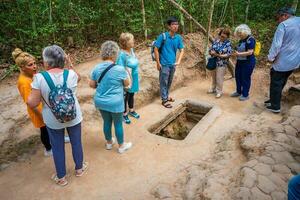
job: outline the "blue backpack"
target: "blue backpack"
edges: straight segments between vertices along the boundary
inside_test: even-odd
[[[48,102],[49,100],[49,105],[44,99],[44,101],[51,110],[54,115],[56,118],[60,123],[64,123],[72,120],[76,118],[76,110],[75,99],[73,93],[71,89],[67,87],[67,80],[69,72],[68,70],[64,70],[63,75],[63,85],[59,84],[55,85],[48,72],[45,71],[41,72],[41,73],[45,79],[50,89],[49,97]]]
[[[151,53],[152,61],[155,61],[155,56],[154,52],[155,44],[156,40],[154,40],[151,45]],[[163,41],[160,48],[159,49],[159,53],[166,40],[166,33],[162,33],[163,37]]]

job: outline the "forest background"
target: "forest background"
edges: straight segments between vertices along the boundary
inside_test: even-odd
[[[45,46],[52,44],[57,44],[61,46],[65,49],[71,48],[80,49],[95,46],[99,47],[103,41],[109,39],[117,41],[121,32],[127,31],[133,33],[139,42],[145,41],[145,28],[147,31],[147,38],[149,41],[153,39],[160,33],[165,30],[164,20],[169,16],[177,16],[180,20],[181,25],[180,32],[184,34],[192,32],[198,32],[199,28],[190,20],[185,17],[169,0],[52,0],[0,0],[0,67],[1,71],[0,80],[1,80],[19,69],[14,65],[11,56],[12,50],[17,47],[29,52],[40,59],[42,50]],[[271,43],[277,25],[275,19],[276,11],[280,8],[286,6],[292,6],[297,10],[298,0],[187,0],[177,0],[176,2],[180,5],[199,22],[206,29],[209,23],[209,13],[213,10],[211,25],[213,30],[219,27],[229,27],[232,31],[238,25],[242,23],[247,23],[253,31],[253,35],[263,44],[262,55],[266,54]],[[143,20],[143,8],[144,8],[145,20]],[[212,2],[215,2],[212,8]]]

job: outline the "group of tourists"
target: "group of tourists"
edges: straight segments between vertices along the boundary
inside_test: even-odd
[[[75,176],[80,177],[85,173],[88,167],[88,163],[84,161],[81,134],[82,113],[76,95],[77,85],[80,80],[80,76],[72,64],[70,56],[66,54],[62,48],[56,45],[45,47],[42,54],[45,71],[37,73],[37,66],[35,62],[35,57],[19,49],[14,49],[13,57],[21,72],[18,81],[18,88],[23,99],[27,106],[28,113],[35,127],[40,128],[41,132],[41,140],[45,148],[45,155],[53,155],[56,172],[52,178],[57,184],[62,186],[67,185],[65,159],[65,129],[67,130],[72,149],[73,158],[75,163]],[[113,41],[107,41],[102,44],[100,54],[102,61],[94,67],[90,75],[89,86],[95,89],[94,100],[95,107],[100,112],[103,119],[103,130],[106,142],[105,147],[109,151],[117,141],[118,144],[118,152],[123,153],[132,147],[132,143],[124,140],[123,122],[131,124],[130,116],[139,120],[140,116],[135,110],[134,101],[135,95],[139,90],[139,62],[134,50],[134,36],[130,33],[121,33],[119,40],[119,45]],[[241,102],[249,99],[249,92],[251,84],[251,77],[256,61],[254,53],[257,42],[251,33],[251,29],[244,23],[235,28],[234,35],[239,38],[237,47],[233,48],[230,39],[230,31],[227,27],[220,29],[218,36],[213,43],[209,51],[210,56],[215,59],[215,69],[211,71],[212,79],[212,84],[208,92],[214,94],[216,98],[220,98],[223,93],[224,76],[231,56],[236,57],[235,77],[236,89],[230,96],[238,97]],[[278,10],[277,17],[279,23],[269,52],[268,59],[272,64],[271,72],[270,99],[264,102],[267,109],[276,113],[280,112],[280,103],[282,90],[293,70],[300,66],[300,19],[289,7]],[[163,107],[172,109],[172,103],[176,100],[169,94],[176,67],[180,64],[184,54],[184,46],[182,37],[178,34],[179,23],[176,17],[169,17],[166,22],[168,31],[159,35],[153,45],[154,58],[159,75],[160,95]],[[112,123],[114,127],[116,139],[112,136]]]

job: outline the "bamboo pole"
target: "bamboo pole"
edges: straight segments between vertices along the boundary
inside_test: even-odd
[[[145,8],[144,4],[144,0],[141,0],[142,8],[143,22],[144,34],[146,42],[147,40],[147,32],[146,19]]]
[[[207,29],[206,39],[205,44],[203,57],[206,64],[207,63],[208,51],[209,47],[208,49],[209,43],[209,38],[211,27],[212,18],[214,9],[214,4],[215,0],[212,0],[210,9],[209,13],[209,17]]]
[[[248,0],[247,3],[246,9],[245,13],[246,13],[245,19],[245,23],[247,23],[248,19],[249,8],[250,4],[250,0]]]
[[[295,10],[296,13],[298,2],[298,0],[293,0],[292,8]]]

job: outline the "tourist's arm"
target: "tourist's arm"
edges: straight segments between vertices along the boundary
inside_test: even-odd
[[[284,33],[284,26],[283,24],[279,24],[279,25],[274,35],[274,36],[270,50],[269,49],[268,59],[270,62],[274,62],[279,52],[282,45]]]
[[[31,108],[36,108],[39,104],[41,101],[41,91],[38,89],[36,89],[32,88],[32,90],[29,96],[27,101],[27,105]]]
[[[175,65],[179,65],[181,62],[182,58],[184,54],[184,49],[180,49],[179,51],[180,51],[177,62],[176,61]]]

